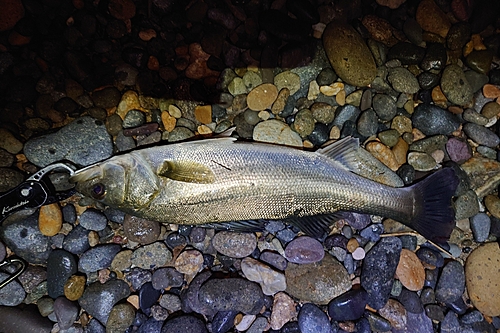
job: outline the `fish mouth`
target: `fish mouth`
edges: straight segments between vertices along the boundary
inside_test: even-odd
[[[102,172],[100,166],[96,165],[91,165],[76,171],[75,172],[68,180],[72,183],[76,183],[84,181],[87,181],[93,178],[95,178],[102,174]]]

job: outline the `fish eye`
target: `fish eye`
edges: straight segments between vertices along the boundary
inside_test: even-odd
[[[106,190],[105,185],[101,183],[98,183],[92,186],[91,193],[92,197],[96,199],[101,199],[105,196],[106,192]]]

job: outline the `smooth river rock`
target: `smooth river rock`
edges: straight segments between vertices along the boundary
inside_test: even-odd
[[[362,87],[371,83],[376,76],[376,66],[372,54],[362,38],[352,26],[337,21],[333,21],[327,25],[323,35],[323,43],[325,51],[330,62],[335,71],[342,80],[349,84]]]

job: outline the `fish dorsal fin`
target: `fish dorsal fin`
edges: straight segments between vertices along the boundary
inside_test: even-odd
[[[198,162],[190,160],[180,160],[178,161],[164,161],[163,163],[159,168],[157,172],[158,175],[164,177],[174,180],[178,181],[194,183],[205,184],[215,183],[215,176],[212,170],[208,167]]]
[[[360,148],[359,143],[359,139],[351,137],[346,137],[342,139],[337,141],[317,150],[318,153],[322,154],[339,163],[344,167],[350,171],[356,173],[357,168],[358,170],[359,158],[357,152]]]

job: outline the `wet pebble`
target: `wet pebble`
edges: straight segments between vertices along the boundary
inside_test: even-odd
[[[264,295],[259,285],[253,282],[239,278],[230,278],[228,279],[213,279],[208,281],[201,286],[198,297],[200,304],[210,310],[214,314],[218,311],[239,311],[248,314],[258,314],[264,304]]]
[[[290,262],[298,264],[308,264],[320,261],[324,258],[324,250],[322,244],[314,238],[307,236],[302,236],[295,239],[289,243],[285,249],[285,258]]]
[[[222,232],[217,233],[212,240],[212,243],[215,249],[220,253],[229,257],[236,258],[243,258],[250,255],[255,249],[257,244],[255,235],[250,233],[241,233],[221,231]]]
[[[357,122],[357,128],[360,134],[366,137],[368,137],[376,134],[378,129],[377,116],[377,115],[374,110],[369,109],[361,113]]]
[[[152,284],[154,288],[160,290],[174,287],[178,287],[182,286],[184,279],[183,275],[179,272],[173,268],[168,267],[166,268],[162,268],[158,269],[153,273],[152,278]]]
[[[416,171],[430,171],[436,168],[436,160],[430,155],[426,153],[420,152],[410,152],[408,155],[408,164],[412,166]]]
[[[139,306],[142,311],[146,313],[150,311],[152,306],[156,303],[159,298],[161,294],[161,291],[154,288],[153,287],[151,282],[146,282],[148,283],[143,284],[140,289],[139,292]]]
[[[446,144],[446,150],[451,160],[460,164],[464,162],[469,159],[472,155],[471,150],[467,143],[457,138],[450,138]]]
[[[486,241],[490,233],[491,221],[490,217],[484,213],[479,213],[469,218],[470,226],[474,236],[475,241],[480,243]]]
[[[407,321],[407,313],[405,307],[401,303],[394,299],[390,298],[387,302],[385,306],[378,311],[381,316],[390,322],[391,326],[397,329],[403,329]]]
[[[160,234],[160,225],[158,222],[126,214],[123,223],[123,227],[125,236],[131,240],[140,244],[149,244],[155,242],[158,238]]]
[[[397,238],[393,237],[388,237],[380,240],[366,255],[361,273],[361,284],[368,294],[368,305],[375,309],[379,309],[384,306],[388,299],[391,291],[394,280],[393,278],[398,264],[402,247],[401,241]]]
[[[270,324],[272,329],[277,330],[281,329],[285,324],[293,320],[297,315],[296,305],[293,299],[284,292],[279,292],[274,296],[273,307],[270,320]]]
[[[0,291],[0,305],[5,306],[11,306],[11,307],[19,305],[26,298],[26,294],[22,286],[15,280],[3,287]],[[6,273],[0,272],[0,281],[4,281],[11,276]]]
[[[440,277],[437,284],[435,293],[437,301],[445,303],[452,303],[460,297],[461,297],[465,289],[465,281],[464,268],[459,262],[455,261],[451,261],[444,266]]]
[[[91,208],[87,209],[80,215],[79,220],[81,226],[88,230],[100,231],[104,229],[107,225],[107,219],[105,215],[99,211],[95,209]]]
[[[426,264],[437,267],[442,267],[444,264],[444,259],[442,255],[438,252],[434,250],[427,247],[421,247],[417,250],[416,254],[420,261]]]
[[[75,321],[79,313],[79,309],[77,305],[64,297],[58,297],[54,302],[53,307],[56,318],[60,329],[65,330],[71,327]]]
[[[354,289],[350,290],[339,296],[331,300],[328,305],[328,313],[330,317],[334,320],[339,321],[356,320],[360,318],[363,314],[367,303],[368,295],[365,290],[361,289]]]
[[[409,290],[414,291],[418,291],[422,289],[424,285],[425,277],[425,271],[423,266],[418,258],[414,252],[406,249],[402,249],[399,262],[396,271],[396,275],[403,285],[405,287]]]
[[[121,246],[117,244],[103,244],[90,249],[82,254],[78,263],[78,269],[80,272],[87,273],[95,272],[101,269],[106,268],[110,266],[112,261],[115,256],[120,250]]]
[[[272,104],[276,99],[278,95],[278,90],[275,85],[268,83],[264,83],[254,88],[247,96],[247,103],[248,107],[252,110],[257,111],[265,110],[266,108],[270,108]]]
[[[127,283],[121,280],[110,280],[104,283],[96,282],[89,285],[85,290],[84,294],[78,301],[81,307],[85,309],[87,313],[99,320],[102,323],[106,323],[113,306],[121,300],[124,299],[130,295],[130,289]]]
[[[426,104],[421,104],[415,108],[415,112],[412,116],[412,121],[414,126],[425,134],[430,135],[442,134],[447,135],[458,129],[460,122],[453,114],[434,105]]]
[[[51,237],[56,235],[61,229],[63,220],[61,211],[60,207],[57,202],[51,204],[40,207],[39,216],[38,222],[40,231],[43,235]]]
[[[268,251],[263,251],[265,252],[262,252],[259,258],[261,260],[264,262],[269,264],[278,269],[282,271],[286,269],[287,265],[287,260],[282,256],[280,254]]]
[[[106,332],[122,332],[126,331],[133,322],[135,315],[135,310],[133,306],[129,303],[122,303],[116,305],[111,309],[106,325]]]
[[[497,271],[500,261],[500,248],[496,242],[484,244],[477,248],[468,256],[465,267],[465,276],[468,294],[475,307],[485,315],[490,316],[500,316],[500,299],[497,286],[500,278]]]
[[[289,263],[285,271],[287,287],[286,292],[302,301],[308,301],[320,304],[326,304],[332,299],[340,295],[349,289],[351,285],[347,272],[343,266],[335,259],[330,255],[325,255],[324,260],[310,264],[297,264]]]
[[[79,299],[83,294],[85,288],[86,282],[85,276],[73,275],[66,282],[64,286],[64,295],[67,299],[71,301],[75,301]]]
[[[172,254],[165,244],[162,242],[156,242],[151,244],[140,247],[133,251],[131,258],[131,263],[136,266],[141,268],[148,269],[152,269],[161,267],[169,263],[172,259]]]
[[[63,250],[54,250],[50,255],[47,261],[47,287],[48,295],[54,299],[60,296],[64,296],[64,286],[69,277],[77,272],[77,263],[74,255]]]
[[[481,145],[493,148],[497,146],[500,142],[500,138],[493,132],[487,128],[473,123],[468,123],[464,125],[464,131],[472,140]]]
[[[183,252],[179,255],[175,261],[174,266],[177,271],[188,276],[193,276],[202,270],[204,263],[204,259],[202,253],[196,250],[188,250]]]
[[[3,128],[1,129],[0,130],[0,147],[11,154],[17,154],[23,149],[23,144],[9,131]],[[27,148],[25,147],[24,147],[25,150]]]
[[[459,105],[464,105],[470,102],[472,98],[472,88],[468,82],[463,71],[458,65],[453,64],[449,65],[444,69],[441,80],[441,88],[443,92],[451,103]]]
[[[411,94],[416,93],[420,88],[418,81],[415,77],[410,71],[405,68],[401,67],[396,67],[389,70],[388,82],[389,81],[394,89],[398,92],[406,93]]]
[[[305,303],[302,307],[299,313],[298,318],[298,322],[301,333],[330,333],[332,332],[329,320],[326,314],[319,308],[315,305],[310,303]]]
[[[29,161],[39,166],[43,167],[49,164],[66,159],[78,165],[86,166],[112,156],[112,142],[104,124],[100,121],[87,116],[77,119],[64,127],[55,133],[37,137],[28,141],[24,146],[24,152]]]
[[[177,317],[167,321],[162,328],[161,333],[178,333],[193,332],[206,333],[208,332],[206,328],[205,323],[200,319],[194,316],[190,315],[184,315]]]
[[[273,295],[280,291],[286,290],[286,282],[284,274],[276,271],[264,264],[263,264],[256,260],[249,257],[247,257],[242,260],[241,265],[241,269],[246,278],[251,281],[256,282],[261,286],[262,290],[265,295]]]
[[[41,234],[38,225],[37,213],[18,221],[3,225],[0,230],[0,237],[11,250],[29,263],[38,264],[45,264],[51,251],[50,242],[50,238]]]

